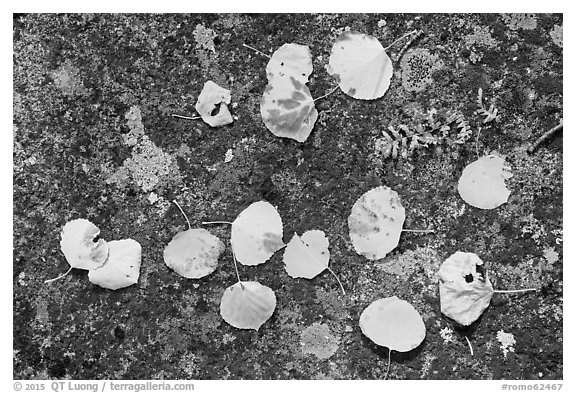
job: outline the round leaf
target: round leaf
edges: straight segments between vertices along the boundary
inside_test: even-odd
[[[507,188],[504,180],[512,177],[509,167],[504,159],[493,155],[489,155],[480,158],[472,163],[465,167],[458,183],[458,190],[460,195],[464,201],[473,206],[482,209],[493,209],[501,205],[507,201],[511,192]]]
[[[174,270],[180,275],[187,278],[200,278],[208,275],[216,270],[218,258],[224,249],[224,245],[219,238],[211,234],[206,229],[191,229],[177,233],[164,250],[164,260],[167,266]]]
[[[330,256],[328,248],[329,242],[323,231],[317,230],[306,231],[300,238],[295,232],[293,237],[285,249],[284,256],[285,269],[290,276],[296,278],[300,277],[309,279],[313,278],[325,270],[328,266]]]
[[[401,352],[407,352],[417,347],[424,340],[426,333],[426,328],[420,315],[416,309],[409,303],[394,296],[373,301],[363,312],[360,317],[360,326],[363,333],[365,335],[378,345]]]
[[[64,254],[69,265],[74,268],[89,270],[99,267],[108,259],[109,247],[106,241],[101,239],[94,243],[95,238],[100,232],[99,228],[89,221],[85,219],[77,219],[66,223],[61,232],[61,249]]]
[[[263,95],[260,109],[262,118],[267,128],[276,136],[294,139],[300,142],[304,142],[310,134],[318,117],[318,113],[315,107],[314,101],[307,86],[290,75],[289,77],[272,79],[267,86]]]
[[[452,255],[440,266],[439,273],[440,298],[441,312],[462,325],[469,325],[478,319],[479,317],[488,306],[494,291],[491,283],[485,273],[482,260],[475,253],[467,253],[458,251]]]
[[[241,329],[251,329],[258,330],[262,324],[268,320],[272,315],[276,306],[276,298],[272,289],[257,282],[251,281],[249,282],[239,282],[227,288],[224,293],[221,300],[220,311],[222,317],[226,322],[235,327]]]
[[[204,86],[199,96],[195,107],[197,111],[201,116],[204,121],[212,127],[217,127],[232,123],[233,119],[227,105],[230,103],[231,99],[230,91],[219,86],[211,81],[207,81]],[[220,104],[219,112],[214,115],[211,114],[217,107]]]
[[[260,201],[252,204],[240,213],[236,219],[232,224],[231,233],[231,243],[233,251],[237,261],[245,265],[257,265],[265,262],[278,250],[285,246],[282,240],[283,232],[282,220],[276,209],[269,203],[265,201]]]
[[[288,77],[292,77],[302,83],[307,83],[309,75],[312,73],[313,69],[311,53],[307,46],[292,43],[288,44],[285,44],[274,52],[266,68],[267,76],[270,81],[275,78]]]
[[[371,36],[355,32],[345,32],[338,37],[333,46],[329,62],[329,73],[337,78],[339,86],[344,93],[354,98],[368,100],[382,97],[389,87],[393,71],[392,63],[379,41]]]
[[[89,271],[88,275],[89,281],[104,288],[115,290],[129,286],[137,283],[139,278],[141,262],[141,245],[136,241],[132,239],[117,240],[108,242],[109,250],[108,260],[100,267]]]
[[[364,194],[356,201],[348,218],[349,231],[351,240],[357,253],[371,260],[375,260],[383,258],[398,245],[400,236],[405,218],[405,211],[396,192],[384,185],[370,190]]]

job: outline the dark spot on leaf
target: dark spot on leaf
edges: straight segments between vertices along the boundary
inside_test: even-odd
[[[292,109],[296,108],[301,105],[300,104],[299,102],[293,99],[279,99],[278,101],[278,105],[287,109]]]
[[[291,77],[290,78],[290,79],[295,89],[300,90],[302,90],[303,84],[296,80],[295,78]]]

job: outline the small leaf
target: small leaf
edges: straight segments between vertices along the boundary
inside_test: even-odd
[[[507,202],[511,192],[506,186],[504,180],[513,177],[509,167],[504,159],[493,155],[489,155],[480,158],[472,163],[465,167],[458,183],[458,192],[464,201],[473,206],[482,209],[493,209]]]
[[[265,201],[260,201],[252,204],[240,213],[232,224],[231,235],[231,243],[233,251],[238,261],[245,265],[257,265],[266,262],[274,253],[285,245],[282,240],[283,232],[282,220],[276,209],[269,203]]]
[[[248,282],[239,282],[227,288],[224,293],[221,300],[220,311],[222,317],[226,322],[234,327],[241,329],[251,329],[258,330],[262,324],[268,320],[272,315],[276,306],[276,297],[272,289],[257,282],[250,281]]]
[[[292,77],[303,84],[308,82],[308,78],[313,70],[312,59],[310,51],[307,46],[292,43],[285,44],[274,52],[266,67],[267,77],[269,81],[277,78],[288,77]]]
[[[294,278],[304,278],[311,279],[313,278],[328,268],[330,254],[328,250],[329,242],[323,231],[317,230],[306,231],[300,238],[296,233],[288,244],[284,253],[284,258],[285,268],[288,274]]]
[[[419,346],[424,339],[426,334],[426,328],[420,315],[416,309],[409,303],[394,296],[374,301],[362,312],[359,323],[362,331],[368,338],[378,345],[401,352],[407,352]]]
[[[164,260],[167,266],[183,277],[190,278],[202,278],[214,272],[217,266],[218,258],[224,249],[224,245],[220,239],[204,229],[191,229],[177,233],[164,250]]]
[[[345,32],[338,37],[333,46],[329,61],[329,73],[337,79],[339,86],[344,93],[356,99],[372,100],[383,96],[389,87],[393,71],[392,63],[379,41],[371,36],[355,32]]]
[[[348,218],[349,232],[351,240],[357,253],[371,260],[375,260],[383,258],[398,245],[400,236],[405,218],[405,211],[396,192],[384,185],[370,190],[364,194],[356,201]]]
[[[291,76],[287,77],[272,79],[267,86],[263,95],[260,108],[262,118],[267,128],[276,136],[294,139],[300,142],[304,142],[310,134],[318,117],[318,113],[315,107],[314,101],[307,86]]]
[[[77,219],[66,223],[61,232],[61,249],[64,254],[69,265],[74,268],[89,270],[99,267],[108,259],[109,247],[105,240],[100,239],[96,242],[93,241],[100,232],[99,228],[89,221],[85,219]]]
[[[441,265],[439,270],[440,290],[440,298],[441,312],[461,324],[466,326],[476,321],[483,312],[488,306],[494,291],[491,283],[485,274],[482,260],[475,253],[467,253],[458,251],[452,255]]]
[[[202,91],[199,96],[195,107],[197,111],[201,116],[204,121],[212,127],[217,127],[232,123],[233,119],[227,106],[230,103],[231,99],[230,91],[219,86],[211,81],[206,81]],[[219,104],[220,107],[217,114],[213,115],[212,114]]]
[[[115,290],[129,286],[137,283],[139,278],[141,262],[141,245],[136,241],[132,239],[125,239],[117,241],[112,241],[108,242],[109,250],[108,260],[102,266],[89,271],[88,275],[89,281],[104,288]]]

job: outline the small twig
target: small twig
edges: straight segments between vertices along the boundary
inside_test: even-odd
[[[45,279],[44,283],[48,283],[53,282],[62,278],[66,276],[72,269],[72,267],[70,267],[65,273],[55,278],[46,280]]]
[[[410,45],[419,37],[423,34],[423,30],[419,30],[401,49],[394,57],[394,61],[399,61],[399,60]]]
[[[193,117],[185,116],[176,114],[172,114],[173,117],[180,118],[184,119],[193,120],[201,119],[201,116],[197,116]]]
[[[393,42],[391,44],[384,48],[385,51],[398,42],[403,39],[409,36],[410,35],[414,34],[418,32],[418,30],[414,30],[408,33],[407,33]]]
[[[563,121],[562,121],[557,125],[545,133],[533,144],[527,150],[529,154],[533,153],[542,143],[556,132],[559,130],[563,128]]]
[[[473,348],[470,341],[467,336],[464,336],[468,344],[471,354],[471,356],[474,356]]]
[[[181,212],[185,219],[188,225],[188,228],[191,229],[191,225],[189,220],[187,216],[184,212],[183,210],[176,200],[171,201],[176,205]]]
[[[261,55],[266,57],[270,59],[272,57],[262,52],[257,49],[250,46],[244,43],[242,45],[245,47],[250,49]]]
[[[346,295],[344,288],[341,282],[335,273],[328,267],[327,268],[327,269],[335,278],[340,286],[344,296],[345,295]]]
[[[516,293],[532,291],[536,291],[539,289],[535,288],[530,288],[530,289],[512,290],[494,290],[494,293]]]
[[[336,87],[332,89],[332,90],[325,94],[319,97],[314,99],[313,101],[315,102],[328,96],[336,91],[339,87],[340,86],[336,86]]]

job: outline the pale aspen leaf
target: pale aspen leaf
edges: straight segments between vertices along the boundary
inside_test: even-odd
[[[312,59],[310,51],[307,46],[292,43],[285,44],[273,53],[270,60],[267,65],[266,69],[268,81],[271,81],[275,78],[292,77],[301,83],[307,83],[309,77],[313,70]]]
[[[338,37],[333,46],[329,61],[328,72],[337,79],[340,89],[346,94],[357,99],[370,100],[382,97],[389,87],[393,72],[393,68],[391,60],[378,40],[371,36],[355,32],[344,32]]]
[[[492,285],[485,273],[483,262],[476,254],[463,252],[458,251],[445,260],[438,271],[439,279],[441,312],[462,325],[467,326],[476,321],[488,306],[494,292]]]
[[[348,218],[349,234],[353,245],[357,253],[371,260],[375,260],[383,258],[398,245],[405,217],[405,211],[398,195],[395,191],[385,186],[380,186],[366,192],[356,201]]]
[[[102,266],[89,271],[88,275],[89,281],[104,288],[115,290],[121,288],[127,287],[137,283],[139,278],[141,262],[141,245],[136,241],[132,239],[125,239],[121,240],[108,242],[109,250],[108,260]]]
[[[294,278],[304,278],[311,279],[327,269],[329,262],[330,254],[328,248],[329,242],[323,231],[317,230],[306,231],[301,237],[295,233],[291,240],[287,245],[284,254],[285,269],[290,276]]]
[[[89,270],[99,267],[105,262],[108,257],[109,249],[108,243],[104,240],[100,238],[96,243],[94,240],[100,232],[99,228],[89,221],[85,219],[76,219],[66,223],[61,232],[61,249],[64,254],[69,265],[74,268]]]
[[[276,208],[266,201],[259,201],[252,204],[242,211],[232,223],[231,234],[231,243],[233,251],[237,261],[245,265],[257,265],[265,262],[278,250],[285,246],[282,239],[283,235],[283,227],[281,218]]]
[[[276,306],[276,297],[272,289],[252,280],[247,282],[238,282],[226,289],[222,297],[220,307],[220,312],[223,319],[230,325],[239,329],[251,329],[258,330],[272,315]]]
[[[421,316],[415,308],[409,303],[394,296],[386,298],[379,299],[370,304],[361,314],[359,323],[363,334],[379,346],[383,346],[400,352],[407,352],[419,346],[426,336],[426,328]]]
[[[204,86],[198,98],[195,108],[205,122],[212,127],[217,127],[232,123],[233,119],[227,105],[231,100],[231,96],[230,91],[217,85],[217,84],[211,81],[207,81]],[[214,110],[218,108],[220,104],[218,111],[215,115],[212,114]]]
[[[183,277],[196,279],[204,277],[214,272],[217,267],[219,257],[224,249],[224,245],[220,239],[204,229],[190,229],[177,233],[166,247],[164,251],[164,260],[167,266]]]
[[[300,142],[304,142],[310,134],[318,117],[318,113],[315,107],[314,101],[308,88],[305,84],[290,76],[275,78],[270,80],[263,94],[260,108],[262,118],[267,128],[276,136],[294,139]]]
[[[458,192],[464,201],[473,206],[482,209],[493,209],[507,202],[511,192],[506,186],[505,180],[512,177],[511,168],[503,158],[493,155],[489,155],[480,158],[465,167],[458,183]]]

